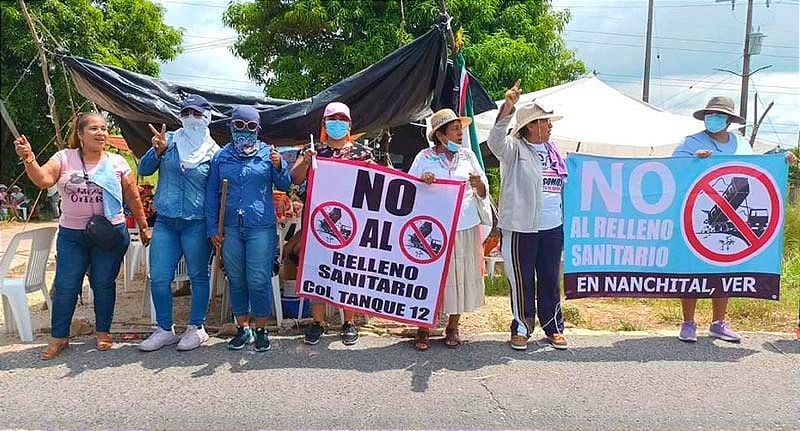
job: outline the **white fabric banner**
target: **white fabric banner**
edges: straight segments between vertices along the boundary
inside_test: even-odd
[[[322,301],[360,313],[420,326],[434,327],[438,320],[438,313],[445,284],[465,183],[440,179],[430,186],[407,174],[377,165],[360,162],[320,158],[309,174],[302,255],[297,288],[299,296]]]

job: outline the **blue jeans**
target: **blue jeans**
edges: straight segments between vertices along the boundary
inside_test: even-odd
[[[79,230],[59,227],[56,247],[57,255],[51,315],[51,335],[56,338],[65,338],[69,336],[71,323],[78,297],[82,287],[84,277],[88,268],[90,286],[93,291],[96,332],[108,332],[112,322],[115,304],[116,282],[122,260],[129,244],[130,239],[125,224],[119,224],[114,227],[123,233],[124,241],[112,251],[106,251],[92,244],[86,237],[83,230]]]
[[[271,280],[276,240],[276,227],[260,228],[232,227],[226,226],[222,250],[223,263],[230,286],[231,305],[234,316],[238,317],[250,315],[256,318],[268,317],[271,313],[272,307],[272,287]]]
[[[205,322],[210,294],[209,271],[210,245],[206,234],[205,220],[186,220],[159,216],[156,221],[152,240],[150,246],[150,268],[151,292],[156,312],[156,320],[159,327],[166,330],[171,330],[173,323],[173,300],[171,285],[180,258],[184,255],[192,294],[189,324],[199,326]]]

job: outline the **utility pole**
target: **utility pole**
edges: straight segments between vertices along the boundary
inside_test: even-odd
[[[642,99],[645,103],[649,101],[650,74],[651,62],[652,34],[653,20],[654,0],[648,0],[648,17],[647,22],[646,43],[644,67],[644,78],[642,94]]]
[[[61,128],[57,112],[55,106],[55,102],[53,92],[53,88],[50,81],[47,62],[42,42],[37,33],[33,22],[28,11],[24,0],[19,0],[21,9],[37,48],[39,56],[39,60],[42,71],[48,100],[48,104],[51,118],[54,124],[56,132],[55,137],[59,149],[63,149],[65,145],[60,133]]]
[[[750,38],[752,23],[753,0],[748,0],[748,4],[746,16],[746,23],[743,58],[741,90],[740,97],[740,115],[745,121],[745,126],[741,128],[741,133],[744,137],[746,133],[746,122],[747,108],[748,90],[750,71]]]

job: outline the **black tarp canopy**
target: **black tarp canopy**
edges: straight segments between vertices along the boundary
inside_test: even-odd
[[[433,110],[454,106],[455,84],[452,63],[448,62],[443,25],[436,25],[428,32],[369,67],[331,86],[311,98],[298,101],[238,95],[206,90],[164,81],[118,68],[98,64],[80,57],[63,55],[61,59],[70,72],[80,94],[112,114],[129,146],[138,157],[150,147],[148,123],[158,124],[165,123],[169,129],[179,128],[179,103],[188,94],[199,94],[207,98],[213,108],[212,136],[220,145],[227,142],[229,133],[225,118],[233,106],[242,104],[255,106],[261,112],[262,140],[277,145],[294,145],[308,142],[309,134],[318,135],[323,108],[331,101],[345,102],[351,108],[354,132],[372,134],[422,120]],[[476,114],[497,108],[476,78],[470,76],[470,85]],[[392,152],[413,153],[424,146],[424,139],[413,142],[392,142]]]

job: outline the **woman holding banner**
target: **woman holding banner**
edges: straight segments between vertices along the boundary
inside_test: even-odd
[[[231,142],[213,157],[209,171],[205,205],[207,235],[215,246],[222,247],[222,260],[230,286],[231,307],[237,324],[237,335],[227,343],[230,350],[241,350],[248,344],[254,344],[254,351],[261,352],[271,349],[265,322],[272,309],[271,281],[276,239],[276,216],[273,206],[273,187],[286,192],[290,184],[288,167],[275,148],[259,140],[260,118],[258,111],[250,106],[238,106],[232,110],[230,122]],[[228,185],[223,237],[217,234],[221,188],[223,179],[228,179]]]
[[[754,154],[750,145],[736,134],[726,130],[732,123],[745,124],[745,120],[734,112],[735,104],[732,98],[718,96],[710,99],[705,108],[694,112],[693,117],[704,122],[705,129],[693,135],[687,136],[684,140],[673,152],[673,157],[694,157],[705,158],[714,154],[727,155],[750,155]],[[712,298],[712,322],[709,329],[709,333],[712,337],[737,344],[742,339],[730,326],[725,319],[728,301],[727,297]],[[697,298],[681,298],[681,305],[684,319],[678,336],[679,340],[686,342],[697,342],[697,326],[694,320]],[[787,152],[787,160],[790,164],[795,162],[795,157],[793,153]]]
[[[479,208],[488,197],[488,181],[474,153],[469,149],[461,146],[463,129],[471,124],[471,119],[457,116],[452,109],[442,109],[431,116],[431,130],[428,137],[435,145],[418,153],[410,167],[409,174],[417,176],[428,185],[432,185],[439,178],[466,182],[469,186],[463,195],[459,219],[444,292],[443,312],[449,315],[444,342],[445,346],[452,349],[458,348],[461,344],[459,333],[459,320],[462,313],[473,311],[484,304],[484,280],[482,274],[482,251]],[[430,348],[428,328],[419,328],[415,337],[415,350],[424,351]]]
[[[195,349],[210,338],[203,327],[209,302],[209,260],[211,249],[206,234],[205,211],[205,194],[211,159],[220,148],[211,137],[208,127],[211,121],[211,106],[206,99],[198,95],[189,95],[182,101],[179,116],[182,127],[173,132],[167,132],[164,124],[159,131],[150,124],[152,146],[141,159],[138,171],[143,177],[159,172],[155,203],[159,212],[155,225],[152,245],[149,249],[149,265],[151,284],[151,292],[156,313],[157,326],[154,332],[137,347],[143,351],[154,351],[177,343],[177,350],[186,351]],[[180,338],[175,334],[173,322],[173,303],[171,286],[179,261],[183,256],[185,260],[188,274],[191,284],[191,310],[187,328]]]
[[[563,335],[564,324],[561,311],[559,274],[563,243],[562,187],[567,175],[566,166],[554,144],[550,140],[551,122],[563,118],[535,103],[522,106],[516,113],[516,126],[507,137],[506,132],[520,94],[519,81],[505,93],[505,99],[488,139],[488,147],[500,162],[500,170],[503,176],[501,185],[499,226],[502,233],[501,249],[511,289],[511,306],[513,317],[511,325],[511,347],[516,350],[527,350],[527,342],[533,331],[533,322],[537,316],[550,344],[557,349],[567,349],[567,342]]]
[[[327,158],[374,162],[374,155],[370,149],[354,141],[350,133],[352,126],[352,121],[349,107],[343,103],[333,102],[327,105],[324,111],[321,125],[320,142],[315,145],[313,150],[308,148],[300,153],[291,171],[291,177],[294,184],[301,185],[306,181],[313,156]],[[304,340],[306,344],[314,345],[318,343],[324,331],[322,324],[325,317],[325,303],[311,303],[311,311],[313,322],[306,330]],[[343,323],[340,334],[343,344],[352,345],[357,343],[359,336],[354,323],[355,312],[345,310]],[[302,237],[298,232],[288,241],[284,250],[289,252],[285,254],[289,259],[299,255],[300,246],[299,242]],[[304,192],[301,198],[305,198]]]

